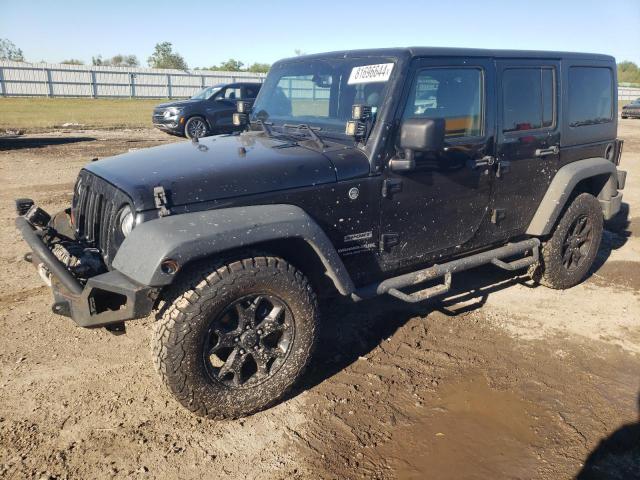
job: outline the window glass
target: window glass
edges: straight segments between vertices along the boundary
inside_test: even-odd
[[[248,98],[256,98],[259,88],[256,86],[246,86],[245,89],[247,97]]]
[[[225,90],[224,94],[224,98],[230,100],[236,100],[241,98],[241,89],[239,88],[232,88],[230,87]]]
[[[550,69],[542,69],[542,96],[543,114],[542,121],[543,127],[549,127],[553,125],[554,107],[555,102],[554,85],[554,71]]]
[[[329,117],[329,102],[331,90],[332,79],[331,75],[319,80],[312,75],[293,75],[281,77],[276,88],[276,95],[285,97],[287,102],[281,102],[291,111],[283,112],[276,112],[285,115],[290,115],[294,117],[302,116]]]
[[[612,73],[610,69],[597,67],[570,67],[569,72],[569,125],[573,127],[585,125],[590,125],[612,121],[613,116],[612,85]]]
[[[220,86],[215,86],[211,87],[207,87],[191,97],[191,99],[208,99],[218,92],[221,88]]]
[[[528,130],[554,126],[555,104],[555,70],[550,68],[511,68],[504,70],[502,75],[503,105],[502,109],[503,121],[503,131],[507,132]]]
[[[541,69],[535,68],[521,68],[519,69],[508,69],[503,72],[503,128],[505,132],[542,128],[542,102]]]
[[[476,136],[482,135],[482,105],[483,99],[482,76],[481,70],[472,68],[433,68],[419,71],[406,105],[403,117],[445,118],[445,133],[448,138]]]
[[[374,123],[379,108],[384,104],[388,81],[394,69],[393,59],[385,58],[321,58],[278,62],[270,71],[261,89],[252,111],[252,119],[267,120],[275,125],[304,123],[322,129],[323,133],[330,132],[344,135],[346,121],[351,120],[353,104],[369,104],[372,108]]]

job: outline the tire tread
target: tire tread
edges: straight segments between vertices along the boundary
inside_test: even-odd
[[[269,406],[278,401],[290,388],[302,374],[307,362],[292,375],[288,377],[280,395],[259,404],[245,405],[232,411],[212,411],[200,398],[185,372],[185,362],[189,362],[190,358],[184,347],[184,338],[191,333],[192,320],[202,314],[202,306],[222,291],[247,275],[256,275],[260,271],[273,270],[272,275],[286,274],[297,291],[303,294],[304,301],[308,303],[313,312],[314,318],[309,324],[312,340],[305,351],[301,353],[302,358],[309,359],[315,345],[317,318],[317,298],[308,280],[300,271],[284,260],[273,256],[256,256],[233,261],[212,267],[205,264],[198,265],[177,279],[167,292],[165,303],[158,313],[153,332],[152,348],[155,367],[163,383],[183,406],[196,414],[212,418],[235,418],[253,413]]]

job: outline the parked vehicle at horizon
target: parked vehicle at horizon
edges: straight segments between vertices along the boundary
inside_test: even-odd
[[[622,119],[631,118],[640,118],[640,98],[637,98],[628,104],[624,105],[622,109],[621,116]]]
[[[286,59],[273,64],[253,106],[239,101],[233,119],[245,131],[136,151],[90,163],[79,174],[70,208],[51,217],[29,199],[17,199],[17,226],[33,252],[27,256],[54,293],[53,312],[71,317],[78,325],[125,333],[125,321],[157,314],[153,344],[156,366],[164,383],[185,408],[209,418],[234,418],[266,408],[281,398],[301,375],[310,358],[320,327],[317,297],[344,296],[358,302],[384,293],[404,302],[421,302],[449,292],[456,273],[488,263],[510,272],[526,268],[536,281],[555,289],[568,289],[583,280],[592,266],[600,244],[604,221],[619,212],[627,172],[618,169],[623,142],[617,138],[616,66],[614,57],[592,54],[413,47],[337,52]]]
[[[232,116],[236,109],[236,103],[241,100],[251,102],[255,99],[260,89],[261,83],[235,82],[207,87],[188,99],[169,102],[161,104],[155,107],[152,116],[152,121],[155,127],[167,133],[190,138],[199,138],[220,133],[229,133],[238,129],[232,124]]]

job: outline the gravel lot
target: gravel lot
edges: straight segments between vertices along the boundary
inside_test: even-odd
[[[598,474],[581,478],[638,478],[640,471],[639,387],[640,383],[640,121],[621,120],[618,135],[626,140],[621,167],[629,171],[623,213],[609,223],[596,267],[585,283],[563,293],[532,285],[526,278],[515,278],[488,267],[455,277],[456,292],[442,301],[415,308],[386,297],[358,305],[336,302],[325,306],[320,349],[306,377],[287,400],[271,409],[240,421],[214,422],[194,417],[174,402],[155,376],[149,349],[152,318],[129,323],[127,335],[115,337],[103,330],[84,330],[50,312],[50,295],[31,266],[21,260],[27,249],[13,226],[13,198],[29,195],[51,212],[67,206],[77,171],[91,159],[179,140],[151,130],[67,131],[0,139],[0,222],[0,478],[340,478],[474,478],[478,479],[519,478],[556,479],[573,477],[582,470]]]

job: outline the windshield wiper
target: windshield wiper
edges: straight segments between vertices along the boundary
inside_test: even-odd
[[[288,128],[295,129],[299,131],[302,130],[306,130],[309,134],[313,141],[318,147],[318,148],[322,149],[326,148],[326,145],[320,136],[315,132],[322,129],[319,127],[312,127],[307,124],[302,123],[297,125],[289,124],[284,124],[283,127]]]

